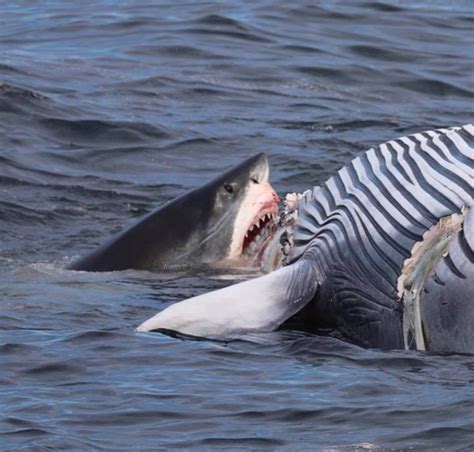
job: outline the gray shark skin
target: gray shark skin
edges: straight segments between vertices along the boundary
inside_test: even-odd
[[[292,232],[292,247],[282,268],[258,278],[183,301],[164,310],[138,327],[138,332],[165,329],[198,336],[220,338],[249,332],[274,330],[297,312],[311,328],[331,328],[347,340],[362,346],[386,349],[416,349],[437,352],[474,353],[473,325],[474,319],[473,236],[474,126],[468,125],[414,134],[384,143],[367,151],[340,170],[323,185],[305,193],[299,201],[297,219]]]
[[[218,262],[229,257],[232,241],[238,228],[247,228],[250,224],[241,225],[236,222],[242,209],[254,210],[253,215],[257,217],[262,209],[266,212],[277,212],[278,197],[268,182],[269,167],[266,156],[262,153],[252,157],[205,184],[171,201],[147,215],[138,222],[114,237],[102,246],[68,266],[69,270],[92,271],[118,271],[132,268],[153,271],[164,271],[193,268]],[[261,203],[250,203],[249,199],[257,190]],[[251,204],[250,208],[245,204]]]

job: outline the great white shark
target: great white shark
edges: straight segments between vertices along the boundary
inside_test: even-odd
[[[280,222],[272,237],[266,241],[265,249],[275,250],[275,243],[281,245],[278,252],[267,253],[266,259],[281,267],[263,276],[180,302],[168,307],[140,325],[137,331],[171,330],[190,335],[211,338],[230,338],[248,333],[273,331],[296,313],[304,313],[304,321],[313,326],[334,329],[347,339],[361,345],[386,349],[401,348],[448,352],[474,353],[474,212],[473,208],[474,180],[474,125],[422,132],[387,142],[373,148],[355,159],[321,185],[286,203],[294,204]],[[242,235],[249,230],[244,227],[236,248],[241,249]]]
[[[204,266],[235,265],[239,262],[254,261],[275,223],[278,211],[279,197],[269,183],[269,166],[265,154],[261,153],[230,169],[204,185],[182,195],[153,211],[142,219],[129,227],[92,252],[78,259],[67,267],[72,270],[91,271],[115,271],[133,268],[159,272],[186,269],[197,269]]]

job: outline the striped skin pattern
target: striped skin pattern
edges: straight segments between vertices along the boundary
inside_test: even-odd
[[[467,125],[415,134],[387,142],[371,149],[355,159],[328,180],[324,185],[306,193],[300,200],[298,220],[293,233],[294,246],[287,263],[307,258],[315,268],[320,286],[317,298],[309,307],[309,318],[312,325],[334,328],[347,338],[361,345],[383,348],[404,348],[403,327],[403,305],[397,294],[397,283],[404,261],[408,258],[415,243],[421,241],[424,233],[443,217],[473,206],[474,141],[474,125]],[[468,247],[465,240],[461,247],[472,261],[472,240]]]
[[[465,218],[463,228],[456,236],[450,245],[449,252],[444,256],[427,282],[421,294],[420,307],[424,324],[426,326],[423,337],[425,349],[449,352],[453,350],[470,353],[474,352],[474,319],[472,315],[474,300],[473,294],[474,272],[474,209],[470,209]],[[471,334],[464,334],[467,330]]]

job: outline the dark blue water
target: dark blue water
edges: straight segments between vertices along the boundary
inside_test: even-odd
[[[155,275],[144,272],[89,274],[62,270],[68,261],[88,251],[143,214],[256,152],[267,151],[272,168],[271,182],[280,193],[303,190],[321,182],[353,156],[382,141],[423,129],[463,124],[472,120],[474,93],[473,37],[474,5],[471,1],[288,2],[271,0],[253,2],[35,1],[1,2],[0,13],[0,450],[23,447],[29,450],[99,448],[117,450],[164,448],[282,448],[291,450],[418,449],[472,450],[474,446],[474,356],[440,356],[414,352],[365,350],[329,337],[319,337],[289,330],[229,343],[185,340],[157,334],[135,334],[133,328],[170,303],[228,284],[230,280],[207,275]]]

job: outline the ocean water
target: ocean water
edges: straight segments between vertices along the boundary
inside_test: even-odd
[[[173,302],[229,284],[233,277],[181,274],[158,275],[135,271],[97,274],[66,271],[63,266],[160,204],[200,184],[234,164],[258,152],[266,151],[272,168],[271,181],[278,192],[301,191],[323,182],[330,174],[370,146],[411,132],[471,122],[474,98],[473,53],[474,4],[470,1],[353,1],[287,2],[276,0],[203,2],[121,1],[104,0],[78,2],[21,0],[0,3],[0,450],[70,449],[141,450],[177,448],[218,449],[356,450],[371,449],[474,450],[474,356],[440,355],[409,351],[366,350],[330,337],[318,336],[290,329],[227,343],[133,332],[136,325]]]

